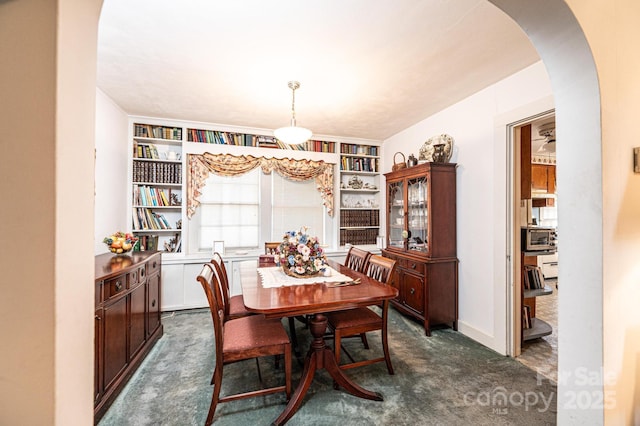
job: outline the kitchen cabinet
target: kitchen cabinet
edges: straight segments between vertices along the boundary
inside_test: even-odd
[[[555,165],[537,164],[531,164],[531,187],[533,191],[543,192],[551,194],[555,193],[556,187]]]
[[[95,256],[95,318],[94,363],[94,422],[97,423],[153,346],[162,335],[163,329],[160,318],[160,299],[161,283],[160,279],[161,259],[160,252],[134,252],[130,255],[114,255],[110,253]]]
[[[390,302],[396,309],[423,322],[425,333],[430,336],[433,325],[448,325],[457,330],[458,306],[458,262],[456,250],[456,165],[451,163],[425,163],[420,165],[385,174],[387,197],[387,246],[382,252],[384,256],[396,260],[396,268],[391,284],[399,290],[399,296]]]

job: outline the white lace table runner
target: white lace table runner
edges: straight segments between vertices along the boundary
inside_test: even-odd
[[[264,288],[269,288],[309,284],[328,283],[340,283],[353,281],[354,280],[350,277],[340,273],[327,265],[327,268],[331,274],[327,276],[322,275],[306,278],[298,278],[287,275],[282,271],[280,267],[262,267],[257,269],[260,276]]]

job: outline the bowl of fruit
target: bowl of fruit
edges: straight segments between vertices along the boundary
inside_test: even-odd
[[[138,238],[129,233],[125,233],[118,231],[109,236],[104,238],[103,241],[108,247],[111,252],[115,254],[124,254],[130,252],[134,248],[138,241]]]

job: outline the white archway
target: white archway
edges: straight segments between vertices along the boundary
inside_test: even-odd
[[[603,366],[603,227],[601,113],[598,78],[592,54],[581,27],[565,2],[561,0],[528,1],[524,0],[489,0],[513,19],[528,35],[546,67],[553,89],[556,111],[557,136],[564,142],[557,147],[557,157],[562,166],[558,168],[557,185],[560,196],[558,200],[558,224],[560,239],[571,242],[562,247],[559,282],[565,283],[558,301],[559,321],[559,349],[558,422],[581,424],[602,423],[604,419],[603,407],[580,411],[563,409],[571,396],[578,395],[582,386],[575,373],[579,371],[600,372]]]

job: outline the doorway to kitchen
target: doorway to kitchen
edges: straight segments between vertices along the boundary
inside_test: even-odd
[[[523,120],[510,126],[511,132],[513,171],[512,179],[514,191],[512,226],[513,243],[512,258],[513,272],[512,312],[513,354],[516,359],[545,377],[557,383],[558,357],[558,239],[556,174],[555,135],[555,111],[549,111]]]

